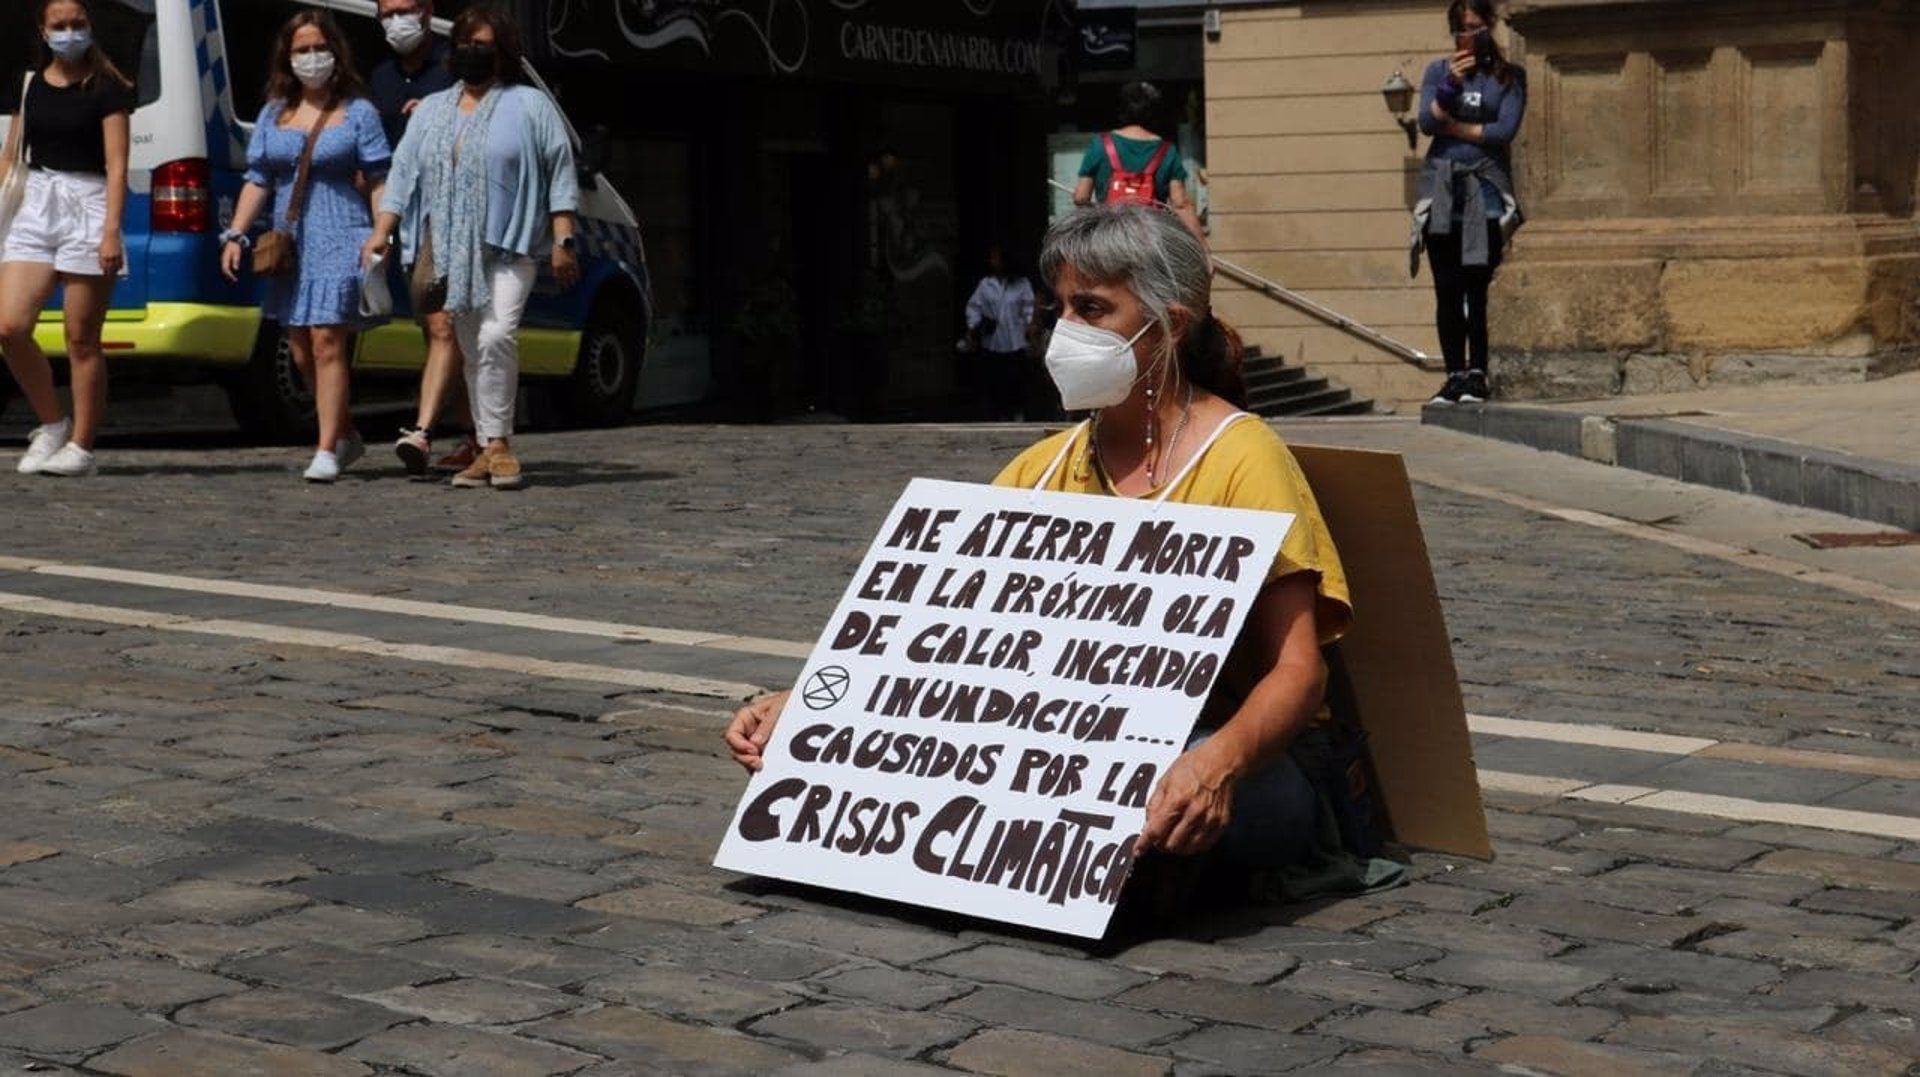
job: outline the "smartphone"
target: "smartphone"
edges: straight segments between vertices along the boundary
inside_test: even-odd
[[[1462,32],[1456,35],[1456,52],[1467,52],[1473,56],[1476,66],[1480,68],[1489,68],[1492,64],[1494,56],[1493,38],[1487,29]]]

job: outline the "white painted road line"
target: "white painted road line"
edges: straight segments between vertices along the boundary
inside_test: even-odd
[[[1787,769],[1818,770],[1920,782],[1920,759],[1862,755],[1725,741],[1628,730],[1604,724],[1560,723],[1468,714],[1469,731],[1481,735],[1538,740],[1653,753],[1740,762]]]
[[[1920,759],[1856,755],[1813,750],[1729,742],[1722,742],[1698,753],[1701,757],[1787,768],[1825,770],[1920,782]]]
[[[303,605],[354,609],[379,614],[487,624],[527,630],[676,645],[717,651],[804,660],[812,652],[810,643],[646,626],[310,588],[263,584],[0,556],[0,570]],[[1920,761],[1774,748],[1624,729],[1604,724],[1550,722],[1469,714],[1469,729],[1478,734],[1682,756],[1704,756],[1801,769],[1814,769],[1897,778],[1920,777]],[[340,640],[379,642],[370,638],[245,622],[231,622],[245,627],[231,634],[255,639],[347,648]],[[88,619],[128,625],[155,626],[170,619],[165,615],[125,608],[79,604],[92,612]],[[510,668],[496,662],[536,663],[540,660],[508,655],[498,659],[454,658],[492,653],[447,647],[425,651],[474,668]],[[545,663],[543,668],[571,667],[602,672],[586,679],[606,681],[611,672],[669,683],[675,676],[591,665]],[[722,685],[723,691],[690,693],[734,699],[735,682],[692,680],[687,682]],[[1529,501],[1526,505],[1544,512],[1553,508]],[[228,623],[213,619],[195,622],[201,625]]]
[[[1632,785],[1604,783],[1586,786],[1568,793],[1566,798],[1601,803],[1624,804],[1659,791],[1652,788]]]
[[[1909,842],[1920,841],[1920,818],[1818,806],[1758,801],[1744,798],[1671,790],[1657,790],[1624,803],[1634,806],[1749,822],[1782,824],[1871,835]]]
[[[195,618],[0,591],[0,608],[32,615],[306,647],[469,669],[489,669],[547,678],[609,684],[641,690],[740,701],[765,693],[763,688],[748,684],[451,647],[390,642],[360,635],[217,618]],[[1480,783],[1485,790],[1561,799],[1579,799],[1754,822],[1768,822],[1920,841],[1920,818],[1584,781],[1579,779],[1480,770]],[[1662,744],[1673,755],[1690,740],[1598,727],[1545,728],[1553,724],[1494,719],[1494,728],[1569,736],[1577,733],[1589,739],[1571,742],[1592,744],[1595,736],[1618,743],[1619,737],[1661,737],[1660,741],[1633,742]]]
[[[540,677],[607,684],[641,690],[741,701],[766,693],[766,688],[744,683],[575,662],[565,662],[463,648],[397,643],[358,635],[226,619],[202,619],[0,592],[0,608],[31,614],[175,632],[242,639],[257,642],[302,646],[471,669],[487,669]]]
[[[0,569],[161,589],[367,611],[404,616],[457,621],[550,632],[800,658],[811,654],[811,645],[780,640],[544,615],[482,607],[419,601],[313,588],[273,585],[6,557],[0,559]]]
[[[1545,722],[1469,714],[1468,721],[1470,731],[1484,735],[1544,740],[1565,743],[1684,756],[1693,755],[1719,744],[1715,740],[1626,730],[1611,726]]]
[[[1626,785],[1582,782],[1578,780],[1486,770],[1478,771],[1483,791],[1622,805],[1747,822],[1772,823],[1891,838],[1906,841],[1920,841],[1920,818],[1878,813]]]
[[[1591,784],[1583,780],[1524,774],[1482,769],[1478,771],[1481,790],[1509,793],[1527,796],[1562,798]]]

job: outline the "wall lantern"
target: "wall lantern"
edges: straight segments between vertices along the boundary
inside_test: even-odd
[[[1416,97],[1414,87],[1397,68],[1380,89],[1387,107],[1407,136],[1410,150],[1416,149],[1418,144],[1418,124],[1410,114]]]

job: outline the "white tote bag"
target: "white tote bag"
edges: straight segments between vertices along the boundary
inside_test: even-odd
[[[10,131],[18,134],[14,137],[15,149],[4,179],[0,179],[0,249],[4,249],[7,233],[24,200],[27,184],[26,146],[25,141],[26,97],[34,73],[30,71],[23,77],[19,106],[13,118]]]
[[[363,267],[361,274],[359,312],[362,319],[369,322],[391,318],[393,311],[393,303],[387,275],[388,257],[384,251]]]

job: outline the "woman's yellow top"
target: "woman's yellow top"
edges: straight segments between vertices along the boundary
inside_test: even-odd
[[[1268,583],[1302,572],[1315,574],[1317,595],[1316,624],[1322,645],[1336,641],[1347,631],[1352,615],[1348,586],[1338,554],[1312,492],[1292,453],[1274,430],[1255,416],[1234,421],[1184,474],[1175,476],[1166,500],[1219,507],[1291,513],[1296,517],[1267,576]],[[1030,446],[1000,472],[994,485],[1034,489],[1070,440],[1071,447],[1043,488],[1053,491],[1113,495],[1114,491],[1090,449],[1090,424],[1082,424]],[[1156,488],[1144,497],[1158,497],[1164,488]]]

